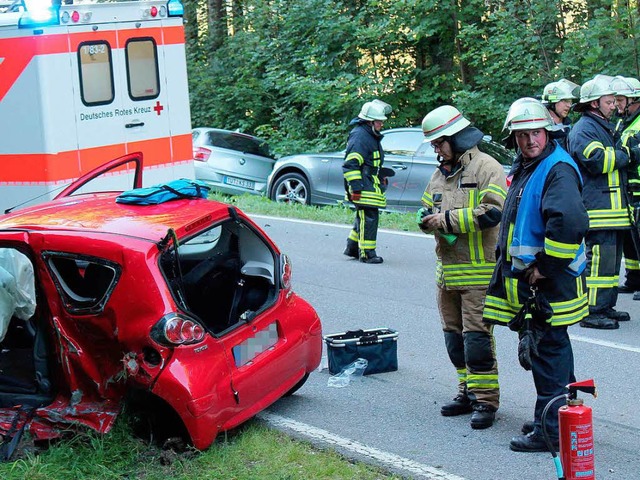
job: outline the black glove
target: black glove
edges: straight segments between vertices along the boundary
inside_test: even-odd
[[[518,356],[519,363],[525,370],[529,371],[532,367],[532,358],[536,357],[539,355],[537,346],[546,332],[537,328],[533,328],[531,329],[521,330],[519,333]]]
[[[530,309],[533,302],[533,297],[529,297],[525,302],[518,313],[509,321],[508,326],[510,330],[514,331],[519,332],[528,327],[530,320]]]
[[[520,310],[508,324],[509,328],[514,331],[518,331],[519,338],[518,351],[518,359],[521,366],[526,370],[531,370],[532,366],[532,359],[538,356],[538,345],[540,341],[550,327],[546,321],[552,317],[553,311],[545,296],[537,292],[537,288],[532,287],[532,294],[524,303]]]

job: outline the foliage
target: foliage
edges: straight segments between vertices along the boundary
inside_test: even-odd
[[[278,155],[343,148],[351,119],[356,116],[363,102],[378,97],[395,107],[386,127],[417,125],[428,111],[447,102],[456,105],[483,130],[497,139],[509,104],[521,96],[536,96],[546,83],[563,77],[581,83],[599,73],[638,76],[639,0],[528,0],[520,2],[501,0],[457,0],[446,2],[435,0],[221,0],[224,16],[210,6],[217,1],[186,0],[189,26],[188,53],[193,125],[238,129],[267,138]],[[210,38],[208,25],[227,25],[221,38]]]

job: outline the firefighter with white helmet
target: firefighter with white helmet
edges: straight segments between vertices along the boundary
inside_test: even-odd
[[[555,124],[562,123],[567,118],[574,100],[579,99],[579,94],[580,86],[566,79],[552,82],[546,85],[541,96],[542,102],[549,109]]]
[[[625,282],[618,288],[619,293],[634,293],[633,300],[640,300],[640,256],[638,250],[640,243],[638,232],[638,220],[640,213],[640,80],[631,77],[616,76],[611,85],[615,92],[616,105],[620,119],[615,129],[621,133],[620,147],[626,151],[630,159],[628,170],[628,188],[629,200],[633,207],[633,228],[624,234],[623,245],[623,252],[625,268]]]
[[[559,127],[554,135],[554,139],[558,141],[562,147],[566,149],[566,138],[571,126],[571,121],[569,117],[573,101],[579,99],[579,94],[580,86],[566,79],[562,79],[550,83],[545,86],[541,96],[542,102],[548,109],[555,124]]]
[[[453,106],[446,105],[437,108],[427,114],[422,123],[425,139],[431,142],[440,164],[430,180],[422,198],[424,216],[419,214],[419,226],[424,232],[435,234],[438,265],[436,269],[437,298],[447,351],[458,377],[458,392],[455,398],[441,407],[442,416],[453,416],[471,413],[470,426],[475,429],[489,428],[493,423],[499,404],[499,386],[493,329],[481,320],[486,289],[495,263],[495,246],[506,190],[506,180],[503,168],[494,158],[477,149],[484,135]]]
[[[522,366],[532,372],[537,394],[533,420],[523,424],[522,433],[511,440],[510,447],[513,451],[532,452],[547,450],[541,428],[542,413],[549,400],[566,392],[565,386],[574,379],[573,353],[567,327],[578,322],[588,313],[584,272],[586,261],[583,239],[588,228],[588,216],[581,199],[581,183],[579,169],[567,152],[551,139],[554,123],[546,107],[537,99],[527,98],[514,102],[509,110],[505,124],[516,146],[518,153],[505,203],[496,247],[497,261],[487,292],[483,316],[487,324],[508,325],[519,333],[518,357]],[[547,430],[553,443],[558,446],[557,403],[547,416]],[[535,304],[526,316],[521,310],[525,304]],[[527,320],[521,325],[515,325],[517,318]]]
[[[365,263],[374,264],[382,263],[384,259],[376,254],[376,243],[380,208],[386,208],[386,176],[392,176],[393,171],[383,168],[384,152],[380,142],[383,136],[380,132],[384,123],[393,108],[383,101],[376,99],[369,102],[364,103],[357,117],[350,122],[354,127],[349,134],[343,168],[347,199],[356,206],[356,216],[353,228],[348,237],[344,254]]]
[[[618,321],[630,321],[629,313],[615,310],[618,296],[618,286],[625,232],[631,229],[627,195],[627,169],[629,162],[629,153],[620,146],[615,128],[611,121],[615,109],[615,91],[612,84],[613,76],[597,75],[582,85],[579,102],[574,109],[583,114],[571,130],[568,138],[569,152],[578,165],[584,181],[583,200],[588,211],[590,223],[586,241],[588,262],[587,267],[587,281],[589,304],[589,314],[581,323],[582,328],[619,329]]]
[[[617,113],[621,120],[621,125],[616,129],[621,131],[629,125],[629,117],[633,114],[629,111],[630,107],[640,101],[640,82],[638,79],[631,77],[615,76],[611,83],[611,87],[615,92],[615,102],[617,110]],[[634,112],[638,109],[637,108],[633,108]]]

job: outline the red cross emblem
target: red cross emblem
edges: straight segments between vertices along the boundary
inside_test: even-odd
[[[158,116],[161,115],[161,111],[165,108],[159,103],[161,102],[157,101],[155,107],[153,107],[153,110],[156,111],[156,112]]]

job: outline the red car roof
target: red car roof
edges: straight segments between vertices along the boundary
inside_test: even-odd
[[[159,205],[145,206],[119,204],[114,201],[118,193],[95,193],[67,197],[0,216],[0,228],[24,228],[36,230],[45,230],[49,229],[100,232],[127,235],[156,241],[164,236],[169,228],[173,228],[180,237],[192,231],[228,215],[228,205],[218,202],[203,199],[183,200],[173,200]]]

